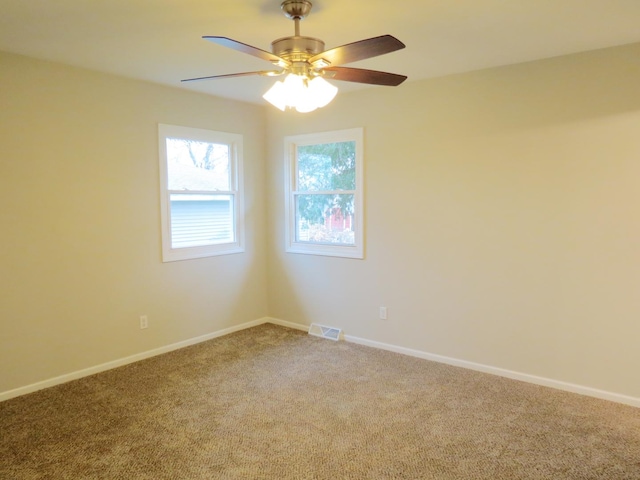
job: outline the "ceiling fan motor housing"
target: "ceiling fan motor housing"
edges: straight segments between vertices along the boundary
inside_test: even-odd
[[[319,39],[311,37],[295,36],[278,38],[271,43],[272,52],[276,55],[292,62],[301,61],[306,61],[307,59],[324,51],[325,45],[323,41]]]
[[[294,36],[292,37],[283,37],[272,42],[272,53],[292,63],[287,71],[295,74],[305,76],[314,76],[320,74],[308,63],[308,59],[324,51],[325,45],[323,41],[319,39],[311,37]]]

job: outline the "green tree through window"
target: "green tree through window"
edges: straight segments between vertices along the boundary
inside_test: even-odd
[[[325,144],[301,146],[298,149],[298,191],[307,193],[299,196],[298,207],[298,215],[301,220],[315,224],[324,222],[328,216],[338,213],[343,217],[354,215],[353,194],[337,193],[343,191],[353,192],[355,188],[356,169],[355,156],[355,142],[338,142]]]
[[[292,141],[293,160],[290,164],[290,194],[288,208],[290,219],[289,239],[290,245],[289,251],[305,250],[299,253],[317,253],[309,251],[322,249],[323,252],[339,252],[339,247],[348,247],[350,251],[361,250],[361,212],[360,165],[361,161],[360,144],[361,129],[332,132],[316,135],[307,135],[287,138],[303,140],[298,144]],[[354,256],[360,259],[357,254],[343,256]],[[332,255],[339,253],[321,253]]]

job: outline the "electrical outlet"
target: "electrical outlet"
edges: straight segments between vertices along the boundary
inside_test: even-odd
[[[383,306],[379,307],[379,318],[382,320],[386,320],[387,318],[387,307]]]
[[[141,315],[140,318],[140,329],[144,329],[148,328],[148,319],[147,315]]]

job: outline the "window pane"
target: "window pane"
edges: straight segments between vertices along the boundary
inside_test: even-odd
[[[355,190],[356,186],[355,175],[356,168],[355,157],[355,141],[341,142],[300,146],[297,149],[298,158],[297,189],[301,191],[315,191]]]
[[[218,190],[227,191],[231,190],[230,186],[229,157],[229,146],[225,144],[218,144],[185,139],[167,138],[167,158],[168,190],[208,190],[213,191]]]
[[[234,241],[233,199],[233,195],[170,194],[171,214],[171,248],[178,248],[211,245],[230,242]]]
[[[354,194],[301,194],[295,196],[296,222],[296,241],[301,242],[354,245],[355,241],[354,232]]]

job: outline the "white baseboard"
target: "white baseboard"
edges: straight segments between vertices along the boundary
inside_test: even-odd
[[[543,386],[628,405],[640,408],[640,398],[633,397],[570,383],[490,366],[421,351],[384,343],[344,334],[345,341],[394,352],[445,364],[491,374],[529,383]],[[308,331],[309,325],[296,324],[268,317],[268,322],[300,330]]]
[[[277,318],[267,317],[266,322],[281,326],[303,331],[308,332],[309,328],[309,325],[300,324],[282,320]]]
[[[640,398],[633,397],[560,381],[513,371],[407,348],[344,334],[345,341],[394,352],[441,363],[548,387],[628,405],[640,408]],[[0,393],[0,401],[6,400],[60,384],[122,366],[175,350],[196,344],[265,323],[269,323],[306,332],[310,326],[270,317],[265,317],[190,339],[109,362],[99,365]]]
[[[256,326],[264,323],[271,322],[270,318],[266,317],[193,338],[126,357],[56,377],[0,393],[0,402],[6,400],[64,383],[132,363],[176,350],[182,348],[193,345],[238,331]]]

